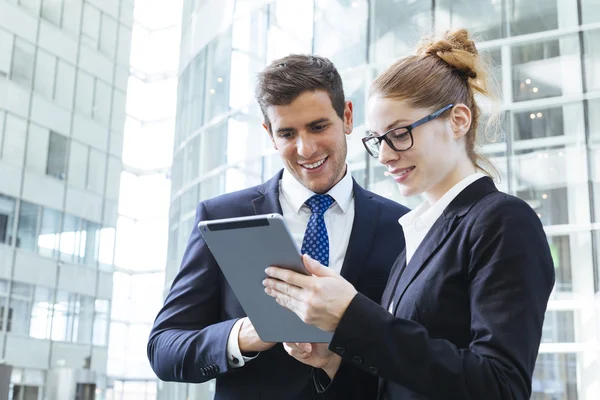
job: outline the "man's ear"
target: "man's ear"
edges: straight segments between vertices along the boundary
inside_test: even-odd
[[[352,102],[349,100],[345,102],[344,115],[344,132],[346,135],[350,135],[352,133],[353,129],[353,106]]]
[[[472,120],[472,116],[471,111],[465,104],[459,103],[452,108],[451,113],[449,120],[452,128],[453,134],[454,139],[460,139],[466,135],[470,128]]]
[[[278,150],[277,146],[274,140],[274,138],[270,129],[264,122],[262,125],[263,127],[267,132],[275,150]]]

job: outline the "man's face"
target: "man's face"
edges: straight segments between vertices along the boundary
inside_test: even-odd
[[[343,120],[337,115],[327,92],[322,90],[301,93],[290,105],[270,106],[267,110],[267,115],[271,125],[271,137],[274,147],[279,153],[288,171],[304,186],[315,193],[326,193],[345,176],[346,168],[346,161],[347,149],[346,136],[352,132],[353,125],[352,112],[352,105],[350,101],[346,102]]]

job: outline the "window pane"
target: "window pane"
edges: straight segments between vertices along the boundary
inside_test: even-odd
[[[559,400],[578,400],[577,379],[577,358],[576,354],[562,353],[564,354],[545,353],[538,355],[534,371],[532,385],[532,400],[544,400],[548,399]]]
[[[82,243],[85,243],[85,237],[82,237],[81,224],[81,219],[69,214],[65,214],[62,231],[60,237],[60,244],[61,260],[73,263],[78,263],[80,255],[79,251],[80,251]]]
[[[94,48],[98,48],[98,42],[99,36],[101,15],[99,10],[85,2],[84,7],[82,29],[82,41],[90,46]]]
[[[581,103],[572,103],[550,108],[534,109],[516,112],[514,114],[514,121],[513,132],[515,140],[526,140],[550,138],[563,136],[567,136],[571,138],[578,136],[583,137],[583,109]]]
[[[31,313],[31,318],[29,335],[34,338],[43,339],[49,339],[51,327],[52,307],[54,291],[55,290],[43,287],[36,287],[34,300]]]
[[[12,80],[24,86],[30,87],[33,76],[34,58],[35,48],[32,44],[20,38],[16,37],[14,45],[11,75]]]
[[[579,53],[579,41],[575,35],[562,38],[543,42],[515,46],[512,50],[513,76],[513,94],[515,102],[553,97],[582,92]]]
[[[81,13],[83,5],[83,2],[75,1],[69,1],[63,6],[62,24],[62,28],[72,37],[77,37],[81,29],[81,20],[82,16]]]
[[[39,209],[41,208],[37,205],[21,201],[19,215],[17,238],[16,246],[24,250],[35,251],[37,246],[37,232]]]
[[[56,66],[57,58],[54,56],[41,49],[38,49],[34,86],[35,90],[48,98],[53,98],[54,86],[54,82],[56,71]]]
[[[70,185],[82,189],[86,188],[87,171],[89,154],[89,147],[72,140],[70,148],[68,171],[68,180]]]
[[[92,335],[94,315],[94,298],[87,296],[80,295],[80,312],[78,316],[76,325],[77,327],[74,336],[73,341],[82,344],[90,344],[92,340]]]
[[[80,308],[79,295],[63,291],[57,292],[56,300],[54,304],[54,315],[53,319],[51,339],[58,341],[74,341],[78,327]]]
[[[432,24],[431,17],[431,3],[426,1],[396,0],[373,0],[371,8],[371,35],[370,58],[371,62],[384,62],[394,60],[398,55],[406,54],[414,49],[414,45],[423,32],[429,32]]]
[[[13,226],[15,219],[15,215],[16,199],[0,194],[0,243],[4,243],[8,245],[12,245]]]
[[[583,24],[594,22],[600,22],[600,0],[581,0],[582,14],[582,20]]]
[[[54,25],[61,26],[61,16],[63,5],[63,0],[43,0],[42,7],[42,18],[54,24]]]
[[[110,121],[111,93],[111,87],[107,84],[101,80],[97,79],[96,81],[94,101],[93,111],[93,117],[99,121],[104,122],[107,126]]]
[[[18,166],[22,166],[24,162],[25,149],[26,145],[26,134],[27,122],[23,119],[7,113],[5,118],[4,141],[2,151],[2,159],[5,161]]]
[[[7,332],[23,335],[28,335],[29,331],[29,325],[31,309],[31,300],[33,293],[33,285],[15,282],[13,283],[9,305]]]
[[[61,221],[61,212],[56,210],[44,207],[42,210],[42,214],[40,232],[38,239],[39,253],[40,254],[46,257],[54,258],[58,258],[59,246],[60,225]]]
[[[101,225],[90,221],[82,220],[82,226],[83,234],[86,240],[82,242],[82,247],[80,251],[83,258],[82,262],[87,265],[96,266],[96,264],[99,260],[100,238],[101,232]]]
[[[474,36],[480,40],[490,40],[497,39],[507,36],[503,31],[503,1],[459,0],[441,0],[435,3],[435,11],[436,25],[439,30],[457,29],[464,28],[469,30]]]
[[[575,343],[575,313],[571,310],[566,311],[546,311],[542,334],[542,343]]]
[[[19,0],[19,4],[24,8],[31,14],[37,16],[39,15],[41,2],[43,0]]]
[[[99,151],[95,149],[91,148],[90,152],[88,174],[88,182],[87,184],[88,188],[96,193],[101,194],[103,193],[104,186],[106,174],[106,165],[107,163],[106,154]]]
[[[55,98],[56,102],[63,107],[69,109],[73,109],[73,99],[75,87],[75,68],[71,65],[59,59],[57,66]]]
[[[600,29],[596,30],[584,32],[584,53],[586,76],[586,83],[588,92],[600,90],[600,74],[596,73],[600,70]],[[600,0],[599,1],[598,14],[600,16]]]
[[[511,36],[515,36],[563,28],[567,28],[578,24],[577,7],[577,0],[536,0],[535,2],[517,1],[513,1],[507,2],[509,9],[508,13],[510,25]]]
[[[364,0],[350,2],[337,0],[315,2],[315,14],[313,48],[315,54],[325,54],[336,66],[341,72],[345,69],[364,64],[366,60],[367,40],[368,1]]]
[[[94,98],[94,78],[90,75],[80,70],[79,70],[77,74],[76,102],[75,109],[87,117],[91,117],[92,110]]]
[[[67,179],[67,159],[69,139],[55,132],[51,132],[50,136],[47,165],[46,174],[61,180]]]
[[[112,18],[106,14],[103,14],[102,19],[101,31],[100,44],[100,50],[108,56],[109,58],[114,59],[116,55],[117,36],[118,30],[118,23]]]
[[[226,113],[229,109],[229,80],[231,56],[231,30],[229,30],[218,36],[208,45],[206,82],[207,82],[205,102],[205,110],[204,117],[205,121],[209,121],[213,118]]]
[[[8,77],[11,69],[11,58],[13,46],[13,42],[14,36],[9,32],[0,29],[0,78]]]

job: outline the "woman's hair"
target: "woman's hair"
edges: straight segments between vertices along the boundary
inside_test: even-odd
[[[463,103],[471,110],[472,118],[471,126],[465,137],[467,155],[476,167],[489,176],[498,176],[497,171],[488,159],[476,151],[476,138],[481,112],[475,100],[475,94],[480,94],[494,99],[487,71],[488,63],[481,57],[468,31],[464,29],[446,32],[441,39],[435,41],[433,37],[424,38],[417,48],[416,55],[406,57],[394,63],[372,83],[369,96],[378,95],[384,98],[406,100],[412,107],[431,109],[435,111],[449,104]],[[491,118],[490,125],[497,119]]]

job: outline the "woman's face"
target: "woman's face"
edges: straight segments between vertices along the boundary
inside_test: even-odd
[[[470,125],[470,111],[465,105],[459,105],[446,112],[439,117],[412,130],[413,146],[405,151],[395,151],[382,140],[379,159],[399,186],[402,196],[412,196],[423,193],[430,203],[434,203],[447,191],[465,177],[465,169],[475,170],[466,153],[464,137]],[[374,95],[368,101],[368,118],[371,134],[381,135],[393,128],[407,126],[437,111],[436,109],[425,109],[413,108],[404,100],[396,100]]]

